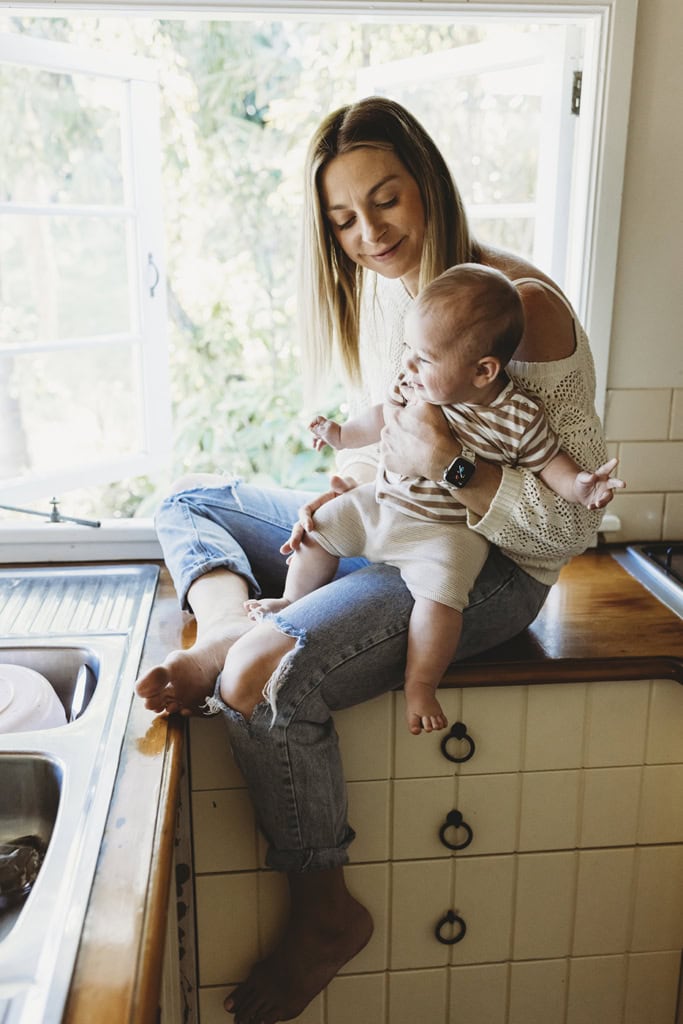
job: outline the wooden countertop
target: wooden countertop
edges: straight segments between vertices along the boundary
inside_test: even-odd
[[[670,678],[683,683],[683,622],[618,564],[607,549],[598,549],[575,558],[564,569],[534,623],[518,637],[465,662],[444,678],[445,685],[458,686],[498,683],[502,684]]]
[[[132,704],[122,755],[64,1018],[64,1024],[156,1024],[159,993],[185,720],[156,718],[136,699]],[[640,585],[604,549],[583,554],[566,567],[533,625],[516,639],[464,663],[445,677],[444,686],[671,678],[683,683],[683,622]],[[142,669],[159,661],[172,648],[191,645],[194,635],[192,619],[180,612],[167,572],[163,568],[142,658]]]

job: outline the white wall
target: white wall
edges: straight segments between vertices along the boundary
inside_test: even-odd
[[[683,4],[678,0],[640,0],[637,31],[609,367],[605,427],[612,454],[618,455],[629,487],[609,506],[623,522],[620,534],[609,534],[609,540],[683,540],[683,113],[680,106],[683,95]]]
[[[683,5],[680,0],[640,0],[638,19],[613,323],[608,383],[611,388],[683,387],[683,107]]]

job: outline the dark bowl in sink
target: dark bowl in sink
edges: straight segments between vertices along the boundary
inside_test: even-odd
[[[44,754],[0,752],[0,851],[4,856],[3,886],[0,895],[0,943],[5,939],[18,919],[26,899],[38,874],[40,864],[49,847],[59,807],[63,778],[62,766],[55,760]],[[12,869],[18,858],[22,873],[13,880]],[[26,865],[31,863],[32,852],[35,867],[27,873]],[[19,851],[16,858],[11,854],[13,850]]]

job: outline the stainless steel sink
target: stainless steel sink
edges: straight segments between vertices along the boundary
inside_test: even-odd
[[[22,837],[35,837],[45,849],[49,848],[59,807],[62,788],[63,774],[61,765],[53,759],[41,754],[5,753],[0,755],[0,776],[3,784],[0,793],[0,843],[13,843]],[[24,907],[23,901],[18,899],[2,906],[0,910],[0,944],[10,934]]]
[[[85,567],[0,572],[0,660],[34,668],[50,680],[65,708],[67,724],[56,728],[0,735],[0,843],[26,835],[38,835],[47,848],[37,879],[23,905],[0,909],[0,1021],[4,1024],[56,1024],[61,1020],[77,950],[114,783],[158,573],[156,566]],[[63,618],[68,607],[73,613],[69,621],[80,627],[72,632]],[[32,616],[26,614],[26,600],[32,606]]]

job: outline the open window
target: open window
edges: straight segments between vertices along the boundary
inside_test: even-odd
[[[301,395],[294,281],[305,147],[321,116],[360,95],[382,92],[406,104],[432,133],[451,166],[478,237],[527,256],[563,286],[587,328],[596,360],[599,408],[605,391],[637,0],[513,2],[355,3],[299,4],[285,12],[276,0],[242,4],[149,3],[112,6],[95,2],[61,4],[59,18],[39,10],[1,19],[0,70],[0,492],[0,503],[34,503],[57,494],[76,515],[148,514],[174,478],[186,472],[229,471],[263,483],[320,489],[328,468],[308,443]],[[71,509],[67,498],[99,482],[112,484]],[[151,475],[170,453],[164,475]]]
[[[167,454],[171,436],[166,344],[166,311],[162,233],[158,87],[155,66],[146,60],[113,58],[108,54],[21,35],[0,35],[0,86],[3,110],[0,203],[0,470],[2,501],[25,500],[151,470]]]

